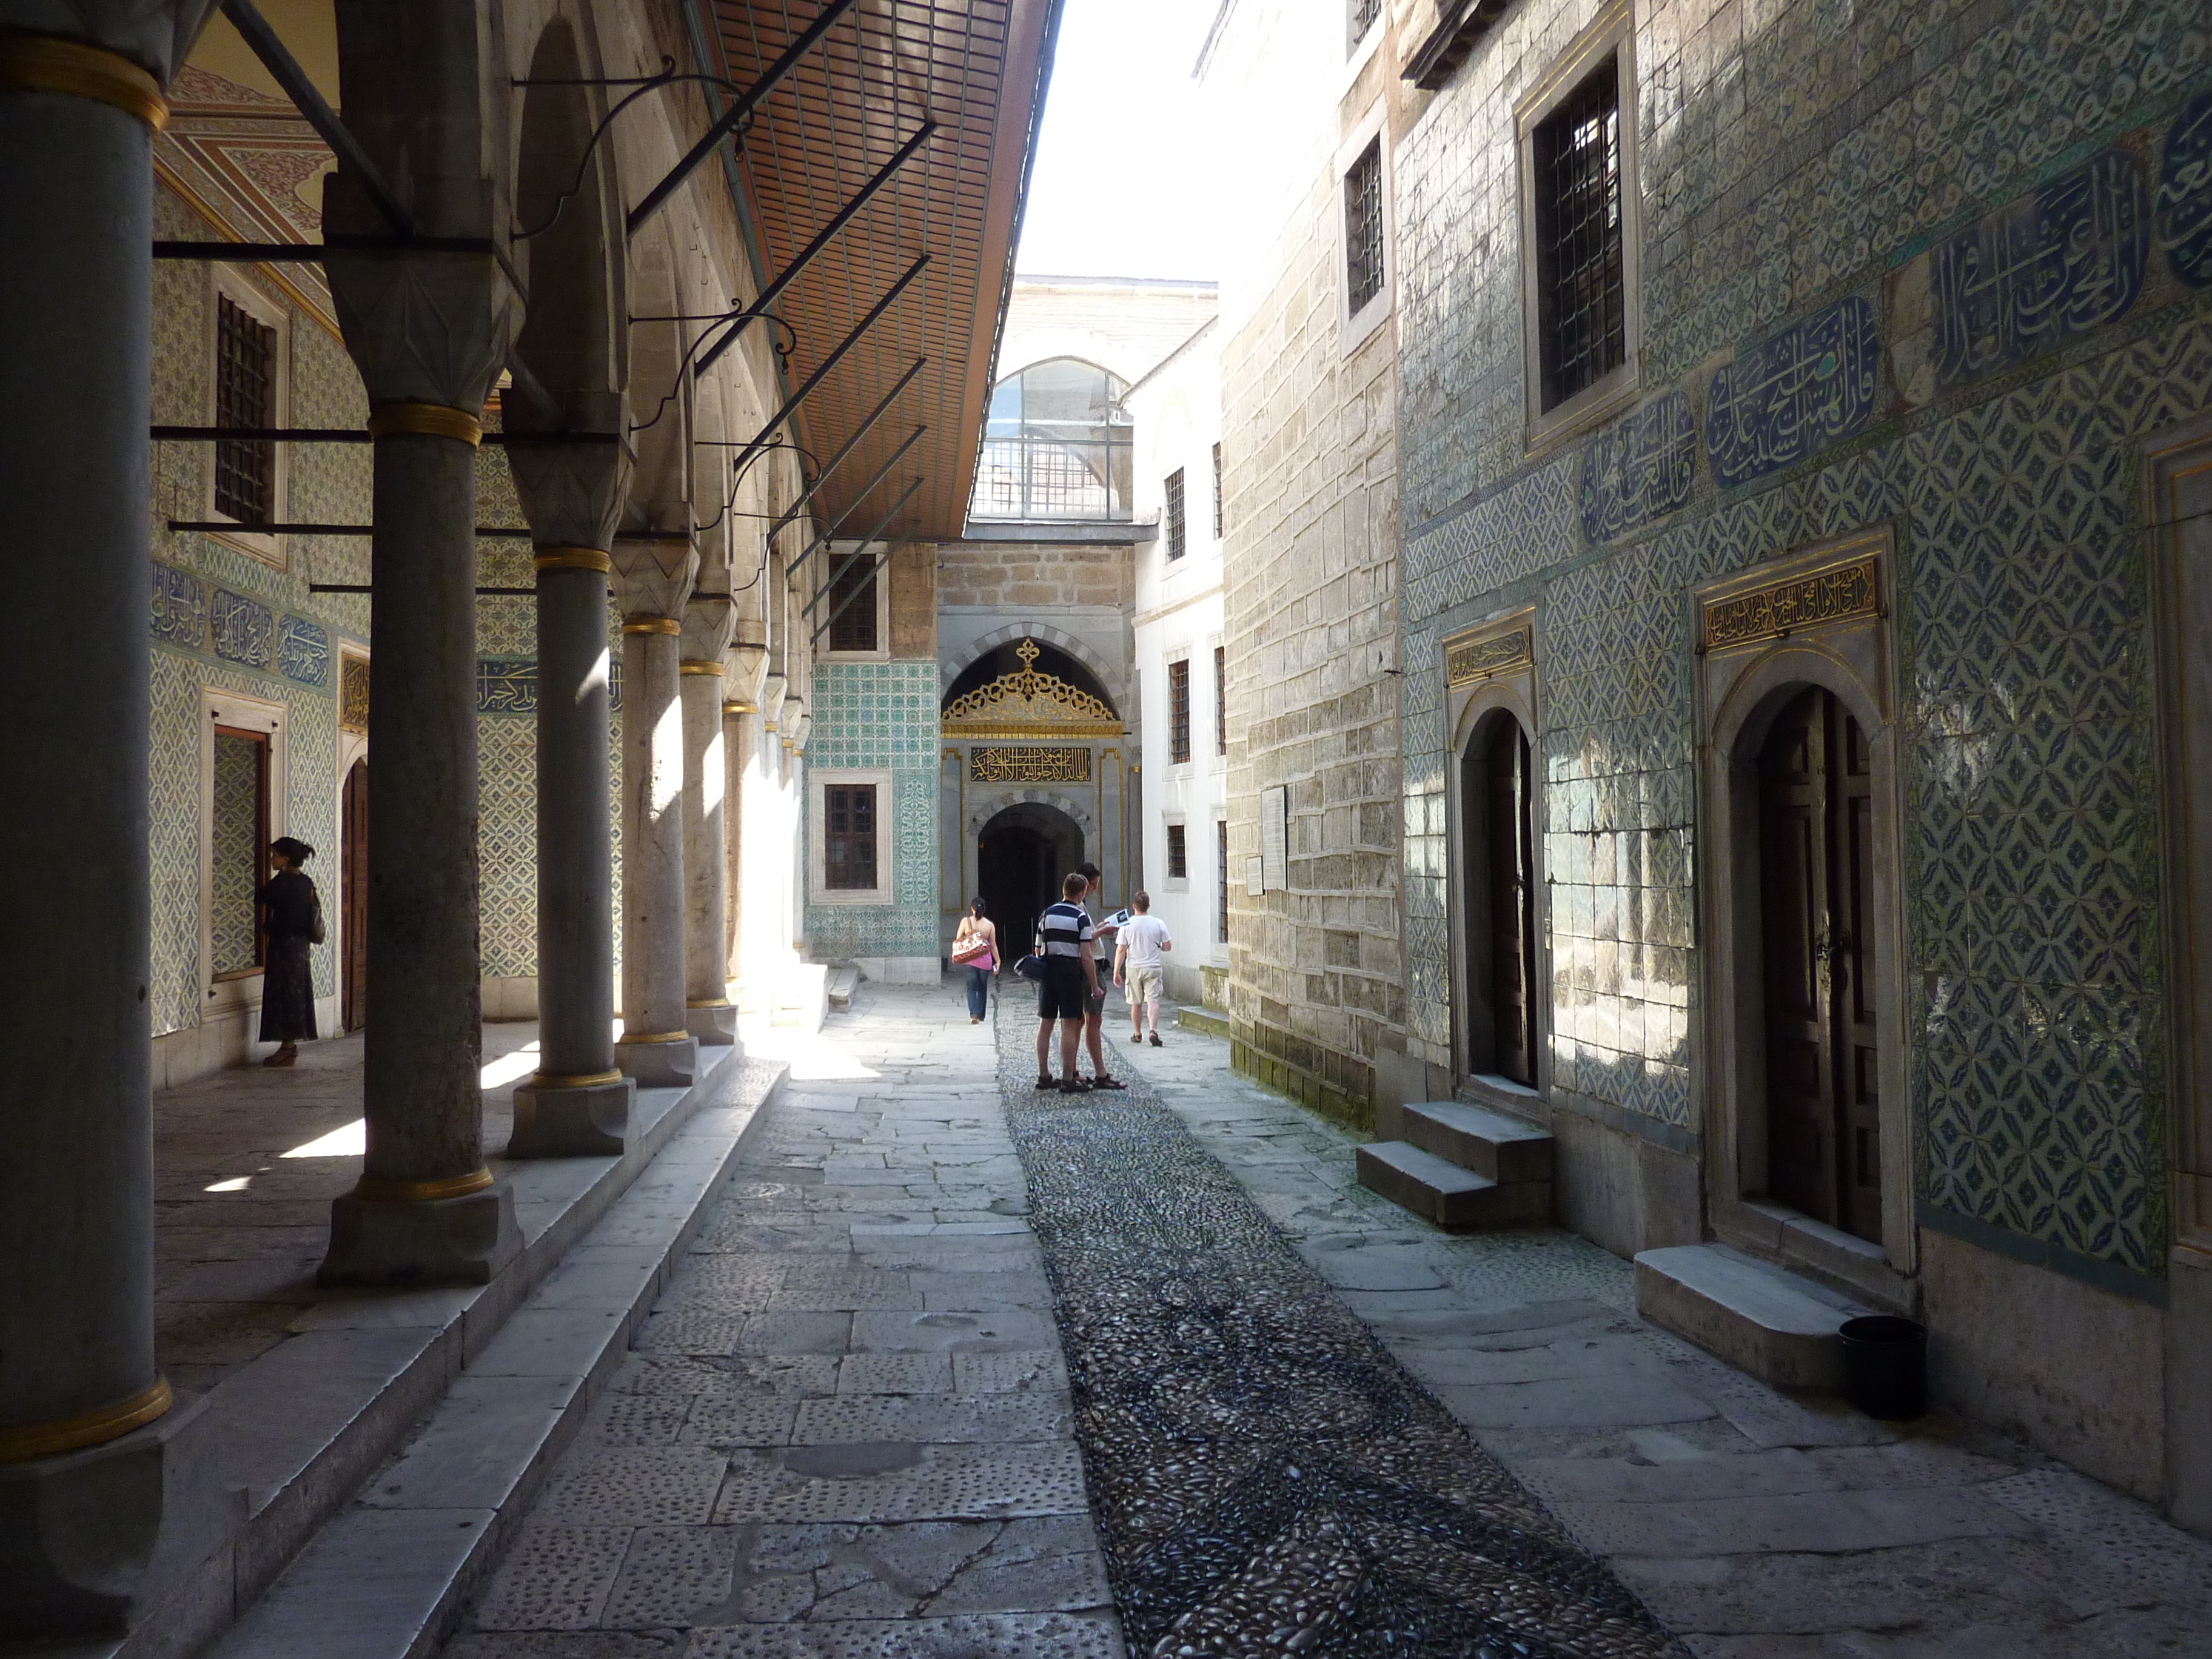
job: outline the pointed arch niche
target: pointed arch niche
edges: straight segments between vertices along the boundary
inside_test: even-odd
[[[1705,1194],[1711,1231],[1719,1239],[1831,1283],[1878,1305],[1908,1310],[1915,1304],[1912,1153],[1905,1020],[1899,767],[1891,536],[1883,527],[1817,544],[1711,584],[1696,594],[1698,749],[1705,829],[1702,866]]]

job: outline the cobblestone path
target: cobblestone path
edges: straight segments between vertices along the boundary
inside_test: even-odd
[[[1158,1656],[1434,1656],[1436,1659],[1617,1659],[1680,1652],[1637,1601],[1407,1373],[1125,1061],[1128,1091],[1071,1097],[1034,1091],[1033,1025],[1008,1004],[1000,1024],[1000,1078],[1067,1352],[1077,1425],[1115,1595],[1133,1653]]]
[[[1000,1103],[989,1029],[969,1027],[954,990],[871,987],[818,1039],[799,1044],[786,1091],[771,1107],[710,1221],[575,1444],[567,1451],[447,1654],[453,1659],[1107,1659],[1123,1652],[1085,1498],[1048,1290]]]

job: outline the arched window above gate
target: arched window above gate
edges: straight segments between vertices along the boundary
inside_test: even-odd
[[[994,390],[969,517],[976,520],[1127,521],[1132,518],[1133,428],[1123,402],[1128,385],[1108,371],[1080,359],[1062,357],[1035,363],[1000,380]]]

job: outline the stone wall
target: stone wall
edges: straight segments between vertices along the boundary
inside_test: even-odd
[[[1535,605],[1538,710],[1553,1103],[1651,1145],[1697,1152],[1703,1135],[1696,892],[1697,725],[1689,589],[1829,537],[1878,527],[1895,538],[1906,1012],[1916,1216],[1928,1260],[1951,1263],[1946,1279],[2031,1297],[2037,1273],[1970,1273],[1954,1240],[2147,1307],[2162,1300],[2168,1227],[2152,662],[2142,518],[2144,446],[2212,403],[2207,32],[2200,9],[2154,4],[1787,4],[1764,12],[1693,0],[1637,13],[1635,110],[1641,149],[1643,363],[1636,406],[1585,440],[1531,454],[1525,446],[1513,102],[1598,10],[1577,0],[1529,9],[1492,33],[1419,118],[1398,153],[1405,514],[1406,891],[1409,1044],[1448,1066],[1451,988],[1443,635],[1510,606]],[[2143,1491],[2147,1461],[2097,1425],[2154,1419],[2155,1400],[2095,1402],[2109,1379],[2052,1346],[2027,1355],[1990,1334],[2013,1321],[1990,1310],[1936,1332],[1955,1398],[1997,1401],[2005,1369],[2042,1403],[2021,1419],[2044,1444]],[[2048,291],[1963,282],[1967,269],[2045,271]]]
[[[1133,568],[1127,544],[1080,544],[1002,541],[972,541],[942,544],[937,553],[938,601],[947,607],[1008,608],[1085,605],[1127,608],[1133,602]]]
[[[1334,152],[1376,100],[1395,97],[1393,58],[1379,52],[1351,86],[1294,109],[1270,138],[1297,149],[1303,175],[1288,216],[1254,266],[1224,286],[1221,351],[1231,859],[1230,1007],[1238,1065],[1332,1115],[1364,1125],[1371,1115],[1377,1064],[1405,1019],[1399,919],[1399,696],[1395,678],[1398,626],[1394,329],[1389,319],[1352,344],[1341,322],[1343,205]],[[1342,18],[1259,8],[1230,22],[1213,76],[1288,53],[1342,60]],[[1245,861],[1261,854],[1260,799],[1273,786],[1288,787],[1288,890],[1247,894]],[[1233,110],[1241,94],[1226,86],[1220,95]]]

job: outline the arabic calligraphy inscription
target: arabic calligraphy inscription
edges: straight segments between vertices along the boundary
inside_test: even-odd
[[[2184,108],[2167,135],[2162,156],[2155,205],[2157,232],[2175,276],[2191,287],[2212,286],[2212,92],[2193,98]]]
[[[1801,460],[1864,426],[1873,412],[1878,384],[1880,343],[1875,307],[1856,295],[1759,344],[1714,374],[1710,386],[1708,446],[1716,477],[1723,487],[1737,485]]]
[[[1091,750],[1088,747],[1022,745],[978,747],[969,750],[969,781],[975,782],[1088,782],[1091,778]]]
[[[1532,630],[1525,624],[1509,632],[1485,637],[1445,642],[1447,687],[1455,688],[1525,666],[1533,661]]]
[[[1783,636],[1814,626],[1880,613],[1877,557],[1871,555],[1741,593],[1707,601],[1703,607],[1702,643],[1705,649],[1721,649]]]
[[[2151,221],[2139,167],[2130,153],[2112,149],[1998,211],[1933,250],[1931,283],[1936,311],[1935,362],[1939,382],[1946,386],[2006,366],[2124,315],[2141,293],[2148,263]]]
[[[1592,544],[1605,541],[1674,512],[1686,503],[1694,481],[1697,434],[1687,395],[1674,391],[1648,404],[1593,441],[1584,452],[1580,485],[1584,535]]]
[[[533,657],[486,657],[478,660],[477,678],[477,698],[478,713],[515,715],[535,714],[538,706],[537,659]]]

